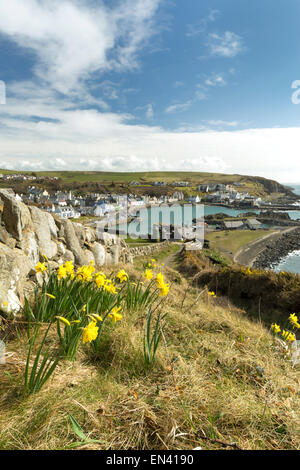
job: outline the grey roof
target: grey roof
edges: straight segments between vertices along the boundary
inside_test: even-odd
[[[247,219],[247,223],[251,225],[262,225],[261,222],[260,223],[257,219],[251,218],[253,219]]]
[[[224,224],[226,228],[238,228],[243,226],[244,224],[244,222],[242,221],[224,221]]]

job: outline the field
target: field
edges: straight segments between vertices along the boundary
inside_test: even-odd
[[[273,230],[233,230],[231,231],[224,231],[207,233],[205,236],[210,242],[210,248],[218,250],[229,259],[233,259],[235,254],[243,247],[248,244],[265,236],[274,232]]]

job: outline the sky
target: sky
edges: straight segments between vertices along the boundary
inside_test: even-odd
[[[0,0],[0,168],[19,170],[178,171],[199,171],[233,173],[262,176],[284,182],[300,182],[300,4],[299,0],[117,0]]]

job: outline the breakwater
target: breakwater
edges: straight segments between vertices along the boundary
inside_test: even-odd
[[[253,264],[254,268],[272,269],[284,258],[292,252],[296,250],[300,250],[300,228],[296,228],[296,229],[283,233],[281,237],[280,237],[274,241],[270,241],[266,246],[262,252],[257,256]]]

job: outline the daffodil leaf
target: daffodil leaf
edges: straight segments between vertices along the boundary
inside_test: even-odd
[[[69,416],[73,430],[78,437],[83,441],[87,441],[87,437],[83,431],[83,430],[79,424],[74,417],[70,414],[69,415]]]

